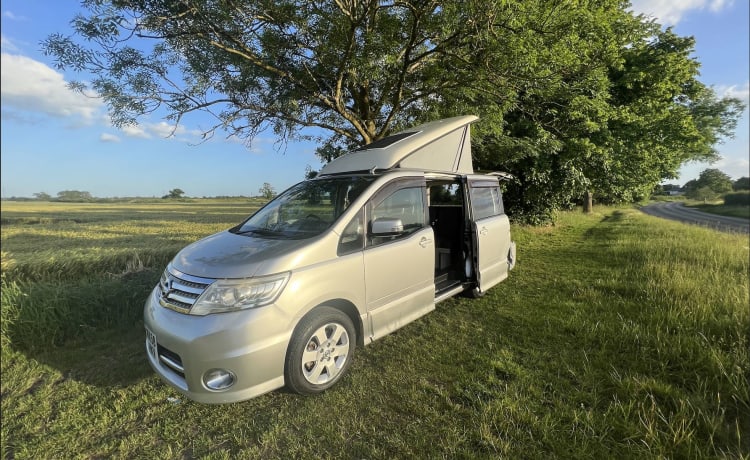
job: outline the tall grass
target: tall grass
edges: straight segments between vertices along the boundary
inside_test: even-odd
[[[256,208],[259,204],[215,202],[202,203],[105,204],[91,203],[2,203],[2,343],[28,350],[58,345],[77,337],[97,331],[131,327],[141,319],[144,299],[155,285],[163,269],[178,250],[193,241],[236,224]]]
[[[3,228],[2,325],[2,449],[4,458],[304,458],[309,457],[360,458],[750,458],[749,334],[748,238],[660,220],[626,208],[599,208],[599,214],[561,213],[554,227],[513,227],[519,250],[517,267],[505,281],[478,300],[452,299],[438,305],[438,310],[357,352],[350,372],[336,387],[314,398],[277,391],[237,405],[207,406],[187,401],[157,379],[146,365],[142,329],[138,321],[143,301],[173,249],[150,230],[140,237],[125,208],[96,224],[132,242],[128,249],[105,256],[85,249],[86,238],[65,239],[64,251],[80,252],[80,263],[61,270],[54,235],[61,235],[69,223],[31,224],[26,227],[45,227],[51,237],[38,240],[39,257],[21,238],[7,239]],[[234,223],[225,215],[185,217],[178,209],[173,221],[162,211],[163,229],[176,242],[197,237],[195,228],[225,227]],[[93,224],[81,210],[79,228]],[[3,204],[3,218],[17,218]]]

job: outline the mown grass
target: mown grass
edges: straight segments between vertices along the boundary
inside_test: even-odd
[[[652,218],[632,209],[601,208],[598,214],[563,213],[554,228],[513,227],[520,254],[517,268],[508,279],[479,300],[453,299],[440,304],[435,312],[358,352],[350,372],[337,387],[317,397],[302,397],[281,390],[241,403],[211,407],[187,401],[156,379],[146,363],[140,319],[142,301],[169,258],[185,242],[236,223],[249,210],[243,209],[182,215],[184,208],[163,209],[154,220],[127,216],[143,212],[126,207],[99,221],[81,210],[74,225],[65,220],[40,224],[3,223],[2,356],[2,448],[4,458],[615,458],[749,458],[750,447],[748,238]],[[42,235],[34,245],[17,236],[32,227]],[[100,236],[103,228],[119,235],[121,246]],[[81,254],[77,263],[65,266],[65,254]],[[3,203],[2,219],[20,218]],[[80,237],[72,238],[68,225],[77,228]]]

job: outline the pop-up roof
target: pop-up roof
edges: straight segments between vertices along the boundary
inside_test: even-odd
[[[469,115],[440,120],[420,125],[384,138],[348,153],[330,162],[321,169],[320,175],[332,174],[355,171],[383,170],[397,167],[411,169],[469,174],[473,173],[470,139],[470,124],[479,119],[475,116]]]

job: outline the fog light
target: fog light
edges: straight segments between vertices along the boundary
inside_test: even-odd
[[[235,375],[230,371],[223,369],[212,369],[203,374],[203,383],[209,390],[220,391],[225,390],[232,386],[235,382]]]

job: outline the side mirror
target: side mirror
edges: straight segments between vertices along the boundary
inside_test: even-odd
[[[371,234],[374,236],[391,236],[403,233],[404,227],[401,219],[395,218],[389,218],[378,218],[371,222]]]

